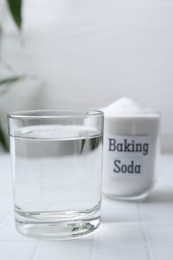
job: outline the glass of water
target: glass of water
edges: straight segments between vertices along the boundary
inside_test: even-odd
[[[101,192],[102,172],[102,148],[103,126],[103,113],[100,111],[89,111],[85,112],[75,111],[43,111],[28,111],[11,113],[8,117],[10,140],[13,173],[14,191],[15,224],[18,231],[24,235],[37,238],[62,239],[66,239],[78,237],[85,235],[96,229],[100,223]]]

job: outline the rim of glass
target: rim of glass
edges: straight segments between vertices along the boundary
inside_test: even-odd
[[[66,118],[78,118],[93,117],[104,116],[104,114],[102,111],[93,109],[93,110],[52,110],[46,109],[48,110],[31,110],[19,111],[13,112],[8,114],[8,118],[19,119],[39,119],[39,118],[43,119],[43,118],[47,119]]]

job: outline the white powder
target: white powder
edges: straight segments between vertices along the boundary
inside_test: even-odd
[[[103,111],[106,117],[107,116],[142,116],[140,115],[149,116],[156,116],[156,112],[155,114],[151,109],[142,107],[141,105],[126,97],[124,97],[104,108]]]
[[[159,113],[154,112],[150,109],[144,108],[139,105],[130,99],[125,97],[103,109],[105,117],[104,138],[104,156],[103,169],[104,173],[103,178],[103,192],[109,197],[123,199],[133,199],[146,196],[153,186],[155,182],[157,169],[156,168],[157,157],[159,153],[159,127],[160,117]]]

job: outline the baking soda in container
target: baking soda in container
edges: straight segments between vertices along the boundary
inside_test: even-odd
[[[135,102],[128,98],[123,98],[103,109],[105,117],[104,136],[104,148],[103,171],[103,191],[105,195],[113,199],[119,199],[130,200],[143,198],[147,196],[153,187],[156,181],[158,172],[157,165],[159,153],[159,139],[160,117],[160,113],[142,107]]]

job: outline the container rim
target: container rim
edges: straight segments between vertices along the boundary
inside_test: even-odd
[[[92,110],[56,110],[46,109],[44,110],[29,110],[19,111],[13,112],[8,114],[8,118],[13,119],[50,119],[69,118],[80,118],[97,117],[101,116],[102,118],[104,115],[104,113],[100,110],[90,109]]]
[[[162,114],[162,111],[160,110],[151,110],[150,108],[150,110],[134,112],[129,112],[131,111],[122,113],[117,112],[113,114],[114,113],[109,113],[106,111],[104,111],[102,110],[104,114],[104,117],[111,118],[151,118],[153,117],[160,118]]]

